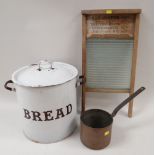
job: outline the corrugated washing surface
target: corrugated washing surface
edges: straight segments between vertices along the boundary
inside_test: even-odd
[[[133,44],[133,40],[104,39],[94,38],[91,38],[87,39],[87,46],[86,67],[86,83],[87,87],[92,88],[102,88],[121,89],[129,89],[130,87],[130,76],[131,72],[132,56]]]

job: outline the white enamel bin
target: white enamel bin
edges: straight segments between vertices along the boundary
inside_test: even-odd
[[[76,115],[77,111],[76,98],[76,85],[77,81],[76,78],[78,73],[77,69],[73,66],[65,63],[57,62],[50,63],[46,61],[42,61],[38,64],[29,65],[22,68],[13,73],[12,80],[7,81],[5,84],[5,88],[16,92],[17,97],[17,101],[18,101],[21,107],[21,111],[23,120],[23,130],[26,137],[31,140],[36,142],[43,143],[50,143],[58,141],[63,139],[68,136],[73,132],[76,127]],[[9,83],[13,83],[13,88],[9,87]]]

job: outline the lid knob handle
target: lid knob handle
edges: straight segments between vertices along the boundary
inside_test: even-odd
[[[38,64],[39,68],[37,69],[40,71],[46,69],[54,69],[52,66],[52,64],[46,60],[41,60]]]

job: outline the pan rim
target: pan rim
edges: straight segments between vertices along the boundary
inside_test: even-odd
[[[80,119],[80,120],[85,126],[96,129],[99,129],[107,127],[113,123],[113,119],[112,115],[108,112],[104,110],[100,109],[89,109],[85,111],[81,114]],[[89,125],[84,119],[85,116],[86,118],[86,114],[87,115],[91,112],[100,112],[106,114],[108,114],[106,115],[110,118],[109,119],[106,123],[103,123],[102,127],[95,127],[91,125]]]

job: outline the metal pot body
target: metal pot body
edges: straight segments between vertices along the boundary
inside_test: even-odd
[[[107,112],[103,110],[99,109],[89,109],[91,110],[84,111],[81,115],[80,120],[81,118],[81,130],[80,135],[82,143],[89,148],[97,150],[99,149],[103,149],[104,148],[110,144],[111,137],[111,133],[112,127],[113,117]]]
[[[81,121],[81,126],[80,137],[83,144],[89,148],[92,149],[96,150],[103,149],[110,144],[111,138],[112,124],[109,125],[103,128],[93,128],[86,125]]]
[[[21,107],[21,114],[23,118],[23,129],[24,133],[27,137],[33,141],[41,143],[49,143],[58,141],[63,139],[68,136],[73,132],[76,127],[76,115],[77,111],[76,98],[76,78],[73,79],[63,84],[62,84],[54,86],[42,87],[28,87],[22,86],[15,84],[17,99]]]

